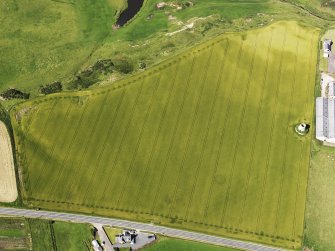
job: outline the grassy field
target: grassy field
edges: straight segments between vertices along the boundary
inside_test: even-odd
[[[108,48],[113,45],[120,46],[129,41],[147,37],[165,29],[170,26],[168,18],[163,11],[155,11],[155,3],[159,0],[149,0],[144,7],[143,12],[139,14],[137,19],[129,27],[114,31],[112,29],[117,13],[125,8],[126,0],[104,0],[100,1],[86,0],[43,1],[38,0],[33,3],[27,0],[2,0],[0,6],[1,33],[0,42],[0,67],[1,71],[0,78],[0,92],[10,87],[35,92],[40,85],[44,85],[55,81],[64,80],[76,74],[86,62],[94,63],[101,54],[93,53],[105,44],[103,58],[117,54],[117,48],[111,52]],[[203,16],[222,12],[225,18],[230,19],[248,15],[254,15],[271,4],[260,0],[244,4],[244,8],[239,11],[233,10],[237,6],[230,1],[214,0],[213,2],[201,1],[196,7],[176,15],[184,19],[196,16]],[[154,11],[156,16],[151,22],[147,22],[146,17]],[[124,47],[122,52],[128,51]]]
[[[14,87],[29,91],[40,86],[57,80],[61,80],[70,74],[77,72],[90,55],[102,42],[111,32],[112,25],[115,20],[114,16],[117,10],[124,8],[124,0],[104,0],[100,1],[86,0],[77,0],[79,1],[67,0],[62,1],[38,0],[32,2],[28,0],[3,0],[0,4],[0,18],[1,24],[0,31],[1,35],[0,40],[0,67],[1,71],[0,78],[0,91],[10,87]]]
[[[32,3],[27,0],[3,0],[0,5],[1,34],[0,41],[0,92],[10,88],[16,88],[30,93],[32,98],[38,95],[39,87],[59,80],[65,85],[64,89],[68,88],[71,81],[82,71],[93,65],[100,59],[128,59],[133,65],[135,71],[139,70],[138,64],[143,62],[148,66],[155,64],[170,55],[189,46],[227,31],[248,29],[263,26],[277,20],[301,20],[322,27],[327,27],[323,21],[310,15],[294,6],[278,0],[241,0],[237,1],[225,0],[206,0],[196,1],[194,6],[180,11],[170,8],[163,10],[157,10],[154,5],[162,0],[147,0],[142,9],[131,23],[119,30],[112,30],[112,26],[119,11],[125,8],[125,0],[103,0],[98,2],[91,0],[65,1],[37,0]],[[165,33],[175,31],[182,28],[185,24],[194,22],[194,28],[177,34],[168,38]],[[114,73],[96,81],[105,84],[125,76]],[[15,100],[4,102],[7,109],[19,100]]]
[[[28,234],[29,232],[28,224],[25,219],[10,218],[6,218],[0,217],[0,250],[22,250],[20,251],[30,250],[30,242]]]
[[[57,248],[54,236],[53,224],[49,221],[36,219],[28,219],[31,235],[32,240],[33,250],[40,251],[44,250],[47,251],[53,251],[57,250]]]
[[[170,250],[179,251],[239,251],[236,249],[234,249],[226,247],[220,247],[206,244],[188,241],[177,239],[172,239],[164,237],[160,237],[160,238],[157,243],[154,244],[146,248],[143,249],[146,251],[172,251]]]
[[[90,226],[86,224],[76,224],[64,222],[55,222],[53,225],[55,239],[57,247],[57,250],[81,251],[86,250],[91,250],[91,242],[93,239],[93,235]]]
[[[78,93],[64,93],[34,100],[17,106],[11,112],[21,167],[25,203],[31,207],[76,211],[147,221],[237,238],[296,248],[301,245],[310,147],[310,135],[304,138],[296,136],[293,129],[296,123],[303,121],[308,123],[312,121],[313,94],[319,30],[301,26],[294,22],[280,22],[264,28],[247,32],[224,35],[192,49],[140,74],[118,82],[111,86]]]
[[[335,152],[332,148],[320,146],[319,143],[314,142],[312,151],[311,166],[309,173],[308,190],[307,197],[305,238],[304,243],[307,247],[314,248],[315,251],[320,251],[335,250],[335,243],[334,241],[335,231],[334,227],[335,223],[335,219],[333,209],[335,206],[335,199],[333,195],[333,182],[335,178],[334,166],[335,164]]]
[[[93,240],[93,235],[90,226],[87,224],[79,224],[64,222],[57,222],[35,219],[28,219],[32,239],[33,249],[35,251],[54,251],[58,250],[79,251],[87,250],[88,251],[92,250],[90,242]]]
[[[312,14],[323,19],[328,20],[334,21],[335,19],[334,13],[335,7],[334,2],[331,0],[281,0],[284,2],[289,2],[306,10]]]

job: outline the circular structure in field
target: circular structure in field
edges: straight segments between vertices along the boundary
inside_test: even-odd
[[[309,128],[310,126],[308,124],[304,123],[299,123],[301,124],[297,124],[295,127],[295,132],[299,135],[303,136],[307,134],[309,132]]]
[[[15,176],[13,156],[11,142],[6,126],[0,120],[0,157],[1,155],[0,162],[0,202],[14,202],[18,195]]]

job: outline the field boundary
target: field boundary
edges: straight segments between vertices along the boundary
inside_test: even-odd
[[[204,243],[208,243],[220,246],[225,246],[237,248],[245,250],[262,251],[283,251],[283,249],[278,247],[255,243],[256,242],[249,242],[221,237],[200,233],[187,231],[169,227],[157,226],[145,223],[141,223],[137,221],[131,221],[95,216],[91,216],[82,214],[64,213],[48,211],[38,211],[26,209],[4,208],[0,208],[0,212],[2,215],[21,216],[28,218],[38,218],[62,221],[67,221],[79,223],[88,223],[92,224],[97,223],[105,225],[120,227],[129,229],[130,228],[140,229],[141,231],[157,233],[162,235],[180,238]]]
[[[180,219],[180,221],[194,224],[204,226],[208,226],[226,230],[232,233],[244,233],[256,237],[263,237],[271,239],[276,239],[280,240],[287,241],[293,244],[300,243],[300,240],[292,239],[286,237],[270,234],[265,233],[261,231],[258,232],[245,229],[235,228],[230,226],[226,226],[209,223],[199,221]],[[83,206],[88,208],[99,209],[109,210],[121,212],[125,212],[130,213],[134,215],[145,215],[161,217],[167,219],[171,220],[172,218],[168,215],[164,215],[159,213],[145,212],[135,212],[131,210],[120,208],[111,207],[105,206],[98,206],[82,203],[69,202],[56,200],[50,200],[33,198],[29,198],[29,201],[42,202],[60,204],[72,205],[77,206]],[[187,227],[183,225],[183,228],[187,228]]]

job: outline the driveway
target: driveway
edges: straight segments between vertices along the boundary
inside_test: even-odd
[[[100,243],[103,247],[105,251],[112,251],[114,250],[112,245],[106,233],[103,228],[103,224],[93,223],[93,226],[97,229],[97,233],[99,237],[101,242]]]
[[[332,51],[329,55],[328,62],[328,72],[335,74],[335,53],[333,52]]]

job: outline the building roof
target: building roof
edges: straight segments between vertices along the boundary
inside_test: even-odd
[[[122,244],[125,243],[136,243],[136,240],[137,234],[135,230],[124,230],[122,234],[120,234],[116,235],[115,241]]]
[[[333,98],[328,98],[318,97],[316,100],[316,138],[320,140],[335,143],[335,99]]]
[[[332,40],[328,39],[325,39],[323,43],[323,47],[324,51],[331,51]]]
[[[332,44],[332,40],[330,39],[324,39],[324,43],[331,45]]]
[[[94,240],[92,241],[93,249],[96,251],[102,251],[103,249],[102,248],[97,241],[98,240]]]

